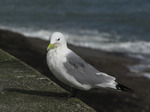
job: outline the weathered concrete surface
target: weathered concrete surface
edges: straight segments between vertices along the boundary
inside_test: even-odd
[[[42,75],[38,72],[24,63],[10,55],[0,49],[0,112],[88,112],[95,111],[89,107],[85,104],[83,103],[79,100],[75,98],[68,98],[68,93],[64,90],[58,86],[49,79]]]

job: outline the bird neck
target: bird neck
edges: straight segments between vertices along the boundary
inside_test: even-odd
[[[62,44],[60,45],[56,48],[56,52],[57,54],[61,54],[61,55],[66,53],[68,49],[67,45],[66,44]]]

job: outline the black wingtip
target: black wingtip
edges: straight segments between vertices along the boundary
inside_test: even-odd
[[[116,87],[117,89],[123,91],[131,93],[135,93],[133,92],[135,91],[123,85],[119,84],[117,84]]]

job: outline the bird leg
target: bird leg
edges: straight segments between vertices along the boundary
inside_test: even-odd
[[[71,87],[71,92],[70,97],[76,97],[77,89]]]

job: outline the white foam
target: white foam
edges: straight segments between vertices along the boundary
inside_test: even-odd
[[[69,42],[78,46],[81,46],[88,47],[96,49],[100,49],[108,51],[112,51],[111,52],[113,51],[118,52],[129,53],[144,54],[150,54],[150,50],[149,52],[150,46],[150,42],[141,41],[133,42],[121,42],[117,43],[113,42],[114,43],[108,42],[107,43],[103,42],[105,43],[101,42],[97,43],[89,42],[76,42],[78,43],[72,42],[71,41]]]
[[[112,34],[110,33],[103,32],[101,33],[95,30],[78,30],[80,31],[75,30],[71,30],[67,32],[66,31],[62,31],[68,39],[68,42],[74,45],[78,46],[82,46],[96,49],[100,49],[108,51],[113,51],[127,53],[131,55],[129,56],[135,57],[143,61],[143,63],[138,64],[140,65],[129,66],[129,70],[132,72],[137,74],[137,76],[143,76],[149,78],[150,78],[150,73],[143,72],[150,69],[150,61],[149,57],[148,59],[144,56],[141,54],[150,54],[149,49],[150,51],[150,42],[143,41],[125,42],[120,42],[119,40],[121,37],[115,33],[115,39],[110,37],[112,37]],[[20,33],[28,37],[35,37],[40,38],[45,40],[49,40],[49,37],[54,30],[49,29],[49,30],[40,29],[28,28],[8,27],[4,26],[0,26],[1,29],[5,29]]]
[[[149,70],[150,68],[150,64],[144,64],[146,63],[142,64],[131,66],[129,68],[131,72],[137,72],[135,73],[146,71],[144,70]]]
[[[36,30],[33,28],[22,28],[24,27],[20,28],[16,27],[0,26],[1,29],[4,29],[19,33],[23,34],[25,36],[34,38],[34,37],[43,39],[44,40],[48,40],[50,35],[52,32],[53,31],[40,30]]]
[[[136,59],[142,60],[147,59],[141,54],[135,54],[137,55],[133,54],[129,53],[131,54],[128,54],[128,56]]]
[[[150,79],[150,73],[143,73],[142,76],[143,76]]]
[[[41,38],[41,39],[45,40],[49,40],[49,36],[50,36],[52,32],[43,30],[38,30],[40,31],[35,31],[23,32],[23,35],[27,36],[28,38],[28,36]]]
[[[150,72],[148,72],[150,69],[150,63],[145,63],[146,60],[150,60],[145,58],[146,59],[142,60],[142,62],[136,65],[134,65],[128,66],[129,69],[131,73],[137,74],[135,75],[138,76],[143,76],[149,78],[150,78]]]
[[[121,42],[118,40],[122,37],[120,35],[116,34],[115,35],[110,33],[104,32],[99,32],[96,30],[73,30],[69,29],[71,30],[67,32],[62,30],[62,33],[64,33],[68,39],[68,42],[74,45],[78,46],[82,46],[91,48],[95,49],[99,49],[114,52],[112,51],[119,52],[129,53],[144,54],[150,54],[149,50],[150,48],[150,42],[142,41],[125,42]],[[30,28],[22,28],[12,27],[0,26],[0,28],[5,29],[12,30],[12,31],[21,33],[26,36],[29,37],[37,37],[48,41],[49,37],[54,30],[49,29],[49,30],[40,29]],[[113,35],[113,39],[112,37]]]

